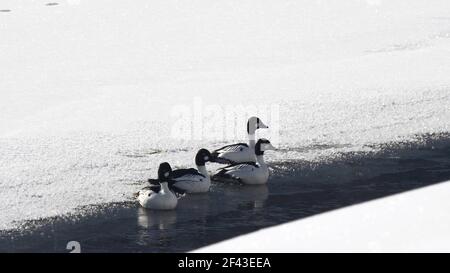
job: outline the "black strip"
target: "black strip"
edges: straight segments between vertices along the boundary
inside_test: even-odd
[[[18,270],[28,267],[34,271],[41,269],[47,271],[55,268],[60,273],[69,270],[75,272],[93,271],[97,265],[100,273],[111,269],[115,270],[124,269],[128,272],[162,272],[320,272],[324,270],[331,272],[339,270],[363,272],[368,268],[374,272],[383,272],[388,269],[393,270],[396,266],[403,271],[409,267],[416,269],[428,269],[431,265],[438,266],[439,262],[445,263],[449,256],[445,254],[436,255],[428,254],[344,254],[258,254],[254,253],[248,254],[179,254],[20,254],[0,254],[3,267],[11,266],[9,270]],[[210,261],[211,266],[208,271],[203,261]],[[184,267],[187,261],[190,266]],[[192,267],[195,263],[196,267]]]

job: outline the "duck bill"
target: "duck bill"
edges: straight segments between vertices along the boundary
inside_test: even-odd
[[[263,129],[267,129],[270,128],[266,125],[261,121],[260,120],[259,127],[259,128]]]

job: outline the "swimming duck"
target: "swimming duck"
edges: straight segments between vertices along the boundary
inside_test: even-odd
[[[231,164],[247,162],[256,162],[255,153],[255,134],[257,129],[270,128],[257,117],[250,117],[247,123],[247,130],[249,143],[239,143],[225,146],[212,152],[212,161],[217,163],[226,164]]]
[[[197,169],[192,168],[186,169],[177,169],[172,171],[171,180],[173,181],[170,186],[172,188],[176,191],[180,192],[193,193],[201,193],[208,192],[211,184],[211,181],[205,165],[206,162],[210,161],[211,155],[209,151],[205,149],[200,149],[197,153],[195,158],[195,162]],[[155,183],[149,180],[150,183],[154,185]]]
[[[176,208],[178,201],[177,195],[169,188],[169,183],[172,183],[171,179],[172,171],[170,164],[166,162],[160,164],[158,171],[158,179],[152,181],[151,186],[143,189],[137,193],[137,198],[142,207],[150,209],[159,210],[171,210]],[[159,185],[155,185],[157,180]]]
[[[245,184],[249,184],[254,185],[267,183],[269,176],[269,170],[267,165],[264,160],[264,152],[270,150],[275,150],[275,147],[266,139],[259,139],[255,146],[255,150],[256,162],[237,163],[218,169],[216,173],[212,176],[212,180],[228,182],[227,181],[239,182]]]

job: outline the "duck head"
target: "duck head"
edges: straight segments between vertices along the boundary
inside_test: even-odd
[[[256,117],[250,117],[247,124],[247,130],[248,134],[254,134],[257,129],[259,129],[270,128],[262,122],[260,118]]]
[[[158,180],[161,182],[169,182],[172,175],[172,169],[169,163],[165,162],[164,162],[160,164],[158,171]]]
[[[261,156],[264,155],[264,152],[270,150],[276,150],[276,148],[271,144],[269,140],[262,138],[263,139],[259,139],[255,146],[255,153],[257,156]]]
[[[197,166],[204,166],[206,162],[211,161],[211,154],[208,150],[204,149],[200,149],[197,153],[195,158],[195,162]]]

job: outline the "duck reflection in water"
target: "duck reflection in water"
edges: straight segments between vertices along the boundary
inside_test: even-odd
[[[164,211],[159,211],[147,210],[139,206],[137,213],[138,213],[137,221],[139,227],[146,229],[150,229],[154,227],[160,230],[166,230],[168,229],[177,222],[177,214],[176,210]]]
[[[226,198],[234,203],[239,206],[246,205],[250,205],[252,209],[257,210],[264,208],[265,201],[268,199],[269,193],[268,185],[264,184],[262,185],[244,185],[237,187],[230,187],[224,191]]]

